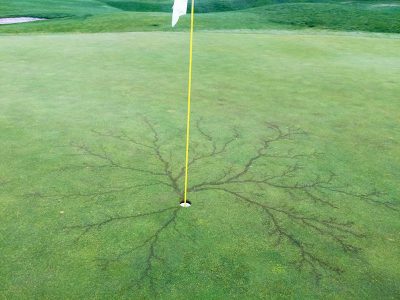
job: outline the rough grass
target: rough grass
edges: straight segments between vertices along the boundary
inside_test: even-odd
[[[195,4],[195,8],[197,13],[203,13],[216,12],[229,11],[240,10],[260,6],[267,4],[273,3],[273,1],[267,0],[224,0],[220,1],[210,0],[205,0],[207,1],[202,1]],[[164,1],[150,1],[144,0],[140,1],[109,0],[111,1],[104,1],[109,5],[118,8],[125,11],[130,11],[169,12],[171,11],[171,2],[163,0]],[[191,8],[191,2],[188,7]]]
[[[0,225],[1,296],[7,299],[40,298],[97,299],[146,298],[183,299],[259,298],[338,299],[392,299],[400,293],[400,239],[398,175],[400,171],[399,124],[400,39],[383,36],[295,34],[275,31],[269,34],[197,33],[195,37],[193,107],[192,158],[198,157],[190,171],[192,209],[181,209],[177,206],[182,190],[182,178],[173,183],[183,164],[186,83],[187,33],[139,33],[23,36],[3,36],[0,46],[0,145]]]

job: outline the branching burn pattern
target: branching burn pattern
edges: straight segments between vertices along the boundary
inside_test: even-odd
[[[353,241],[363,238],[364,234],[350,221],[341,219],[335,212],[342,210],[337,198],[345,201],[349,199],[356,200],[397,212],[398,208],[393,201],[384,200],[384,195],[375,190],[365,193],[353,192],[351,186],[337,184],[337,177],[334,173],[320,174],[304,176],[301,161],[309,159],[317,159],[320,153],[300,153],[293,148],[279,147],[284,143],[291,143],[295,146],[296,138],[306,133],[296,128],[283,128],[274,124],[266,123],[264,136],[260,138],[252,154],[239,164],[229,164],[200,180],[190,180],[188,191],[190,195],[211,192],[230,201],[235,201],[250,209],[258,211],[265,219],[265,232],[275,244],[289,247],[296,258],[291,262],[297,269],[310,271],[318,281],[325,272],[339,274],[344,271],[343,266],[332,263],[328,256],[316,251],[315,242],[328,243],[346,253],[355,253],[361,250]],[[103,196],[127,192],[134,194],[147,189],[152,186],[159,186],[175,196],[176,200],[161,208],[147,211],[137,211],[112,215],[92,222],[68,226],[68,229],[76,233],[77,242],[93,231],[100,230],[111,224],[140,221],[151,216],[162,216],[163,220],[157,229],[149,233],[142,241],[123,250],[109,258],[102,259],[102,266],[106,267],[111,263],[125,257],[135,259],[135,253],[140,249],[146,252],[140,276],[135,279],[134,286],[147,284],[151,289],[156,288],[153,273],[155,263],[162,260],[161,255],[157,250],[161,238],[168,231],[183,234],[179,229],[180,215],[182,209],[177,205],[183,194],[184,167],[175,165],[171,159],[173,153],[164,150],[164,142],[153,123],[144,118],[144,123],[149,133],[149,139],[138,139],[124,132],[100,131],[93,130],[93,134],[109,143],[125,143],[134,151],[141,151],[157,161],[157,165],[142,167],[135,161],[117,159],[111,151],[102,146],[95,147],[84,144],[72,144],[77,153],[89,159],[84,164],[64,167],[70,169],[109,170],[126,172],[152,178],[142,182],[132,182],[118,186],[104,186],[92,191],[72,191],[68,193],[36,194],[36,196],[61,199],[96,199]],[[193,172],[201,172],[201,167],[206,161],[223,159],[240,146],[241,138],[239,129],[233,129],[231,136],[221,141],[202,128],[202,121],[198,120],[194,128],[202,141],[202,147],[192,147],[190,154],[189,168]],[[300,208],[299,203],[313,205],[331,213],[327,214],[317,214]],[[267,196],[270,191],[278,191],[287,200],[279,202]],[[300,231],[313,235],[312,241],[297,232]]]

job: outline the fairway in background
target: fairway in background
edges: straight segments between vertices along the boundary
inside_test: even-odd
[[[400,33],[400,2],[396,0],[389,3],[381,0],[344,2],[340,1],[310,1],[228,0],[222,1],[208,0],[197,2],[195,9],[197,16],[197,30],[204,29],[208,30],[219,29],[293,29],[306,28],[329,29],[345,31],[363,31]],[[169,1],[148,1],[144,0],[132,1],[122,1],[114,0],[102,1],[87,0],[77,3],[71,0],[52,0],[42,1],[24,0],[12,1],[0,0],[0,17],[25,16],[50,18],[54,20],[37,23],[0,26],[0,33],[47,32],[99,32],[122,31],[167,31],[171,30],[168,22],[173,4]],[[173,30],[187,30],[189,26],[188,18]]]

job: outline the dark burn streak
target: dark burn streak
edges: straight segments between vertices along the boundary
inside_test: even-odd
[[[299,162],[302,158],[315,159],[319,153],[297,153],[292,150],[277,154],[272,151],[273,146],[293,140],[305,132],[294,128],[283,129],[277,125],[266,123],[266,135],[250,157],[239,167],[228,166],[218,172],[209,175],[207,180],[191,183],[188,190],[191,194],[205,191],[224,194],[227,198],[259,211],[269,222],[265,232],[273,237],[277,245],[284,243],[298,255],[293,262],[293,266],[310,271],[318,281],[325,272],[343,273],[343,267],[332,262],[329,256],[322,255],[315,249],[316,243],[328,243],[346,253],[355,253],[360,250],[354,243],[355,239],[363,238],[364,234],[355,229],[353,222],[340,220],[335,217],[324,217],[299,210],[296,205],[300,201],[311,203],[326,208],[333,216],[340,208],[332,196],[339,195],[343,198],[356,199],[372,204],[398,211],[398,207],[389,201],[381,201],[383,195],[377,191],[361,194],[352,192],[350,186],[335,186],[336,175],[332,173],[323,176],[317,175],[310,179],[303,179]],[[91,223],[73,225],[66,228],[79,232],[76,242],[93,230],[100,230],[110,224],[120,222],[132,222],[155,215],[165,216],[165,221],[160,223],[158,228],[139,243],[109,258],[101,259],[103,268],[125,257],[134,257],[135,250],[144,249],[146,253],[141,274],[134,282],[133,286],[142,286],[147,283],[152,290],[156,287],[153,275],[154,263],[162,261],[157,249],[162,236],[170,229],[186,238],[193,239],[178,229],[180,211],[179,202],[183,195],[182,185],[184,173],[184,168],[175,169],[170,158],[164,154],[162,139],[152,123],[144,118],[144,122],[152,136],[146,141],[132,137],[125,133],[101,132],[93,130],[94,135],[104,138],[110,138],[120,143],[125,142],[130,144],[132,150],[139,149],[158,161],[158,166],[153,169],[146,169],[136,166],[135,162],[121,162],[103,147],[96,150],[87,145],[77,144],[72,145],[80,155],[90,158],[92,162],[87,162],[80,166],[70,166],[63,168],[99,170],[110,169],[125,171],[152,177],[152,181],[148,183],[136,183],[120,186],[103,187],[95,192],[88,191],[42,195],[35,192],[35,196],[61,199],[89,199],[94,200],[100,197],[127,192],[134,194],[151,186],[160,185],[176,196],[176,203],[170,201],[173,206],[146,212],[135,212],[113,215]],[[207,160],[221,158],[240,140],[239,130],[234,129],[231,136],[221,143],[202,128],[200,119],[196,124],[196,129],[209,150],[202,151],[192,147],[189,164],[193,173]],[[297,199],[284,204],[277,204],[267,198],[266,194],[269,189],[276,189],[287,195],[287,199]],[[306,232],[311,233],[315,240],[314,244],[293,230],[292,226],[296,226]],[[281,162],[286,166],[276,170],[266,163],[268,159]]]

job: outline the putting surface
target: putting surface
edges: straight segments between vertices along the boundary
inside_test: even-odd
[[[398,176],[400,169],[399,125],[400,107],[400,38],[385,36],[292,33],[280,31],[247,34],[228,32],[216,33],[198,32],[194,38],[193,102],[189,208],[180,208],[183,179],[188,33],[156,33],[77,34],[1,37],[0,52],[0,148],[1,290],[3,298],[164,298],[168,299],[275,298],[316,298],[395,299],[400,294],[400,236]]]

